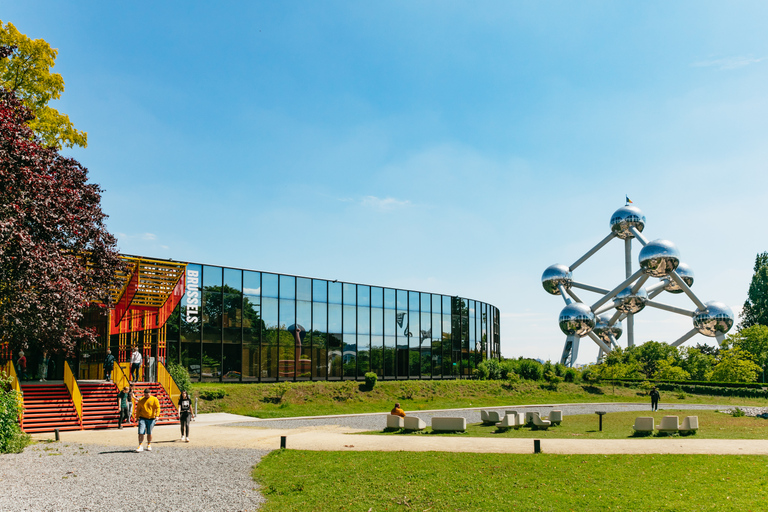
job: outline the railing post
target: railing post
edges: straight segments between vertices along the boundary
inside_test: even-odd
[[[69,362],[65,361],[64,364],[64,382],[69,392],[78,415],[78,421],[82,430],[82,396],[78,385],[71,368]]]

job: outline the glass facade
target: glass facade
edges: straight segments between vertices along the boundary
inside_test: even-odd
[[[206,381],[245,382],[362,379],[366,372],[375,372],[380,379],[444,379],[469,378],[479,361],[500,356],[499,310],[492,305],[459,297],[286,275],[188,263],[185,294],[166,324],[168,363],[183,363],[194,380]]]

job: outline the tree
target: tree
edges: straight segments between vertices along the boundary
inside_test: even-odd
[[[755,382],[757,379],[757,375],[762,369],[752,361],[750,355],[738,347],[721,350],[721,354],[720,361],[716,364],[711,373],[709,380],[720,382]]]
[[[755,325],[768,325],[768,252],[764,252],[757,255],[754,267],[754,274],[748,290],[748,297],[744,305],[741,315],[741,328],[746,328]]]
[[[708,355],[698,348],[686,347],[680,347],[679,351],[683,360],[681,367],[690,374],[690,378],[697,381],[702,381],[707,380],[707,375],[710,373],[716,356]]]
[[[61,350],[71,354],[78,340],[96,341],[96,332],[78,325],[85,309],[95,303],[108,304],[110,287],[121,264],[114,237],[104,228],[105,216],[100,207],[101,188],[87,182],[87,170],[73,159],[61,157],[52,147],[44,147],[28,126],[31,113],[12,92],[0,88],[0,340],[11,343],[13,350],[28,343],[36,343],[40,349]]]
[[[657,369],[653,377],[656,380],[681,381],[690,379],[690,373],[679,366],[676,366],[672,358],[660,361],[657,363]]]
[[[659,362],[672,358],[675,362],[679,367],[679,354],[676,348],[668,344],[653,341],[649,341],[641,345],[634,347],[631,352],[641,366],[641,372],[648,376],[655,375],[657,371]]]
[[[60,150],[62,147],[87,146],[87,133],[75,129],[68,116],[47,105],[52,100],[59,99],[64,89],[64,81],[60,74],[50,72],[59,51],[53,48],[43,39],[31,39],[18,31],[10,22],[3,25],[0,20],[0,45],[15,49],[9,59],[0,58],[0,83],[6,90],[13,91],[26,107],[32,111],[34,118],[29,120],[28,124],[46,146],[52,146]]]
[[[768,362],[768,326],[758,324],[743,329],[727,337],[727,346],[737,347],[741,349],[752,356],[753,361],[762,369]]]

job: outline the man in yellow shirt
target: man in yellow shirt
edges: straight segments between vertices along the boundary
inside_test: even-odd
[[[391,410],[390,414],[399,416],[404,418],[407,416],[406,415],[403,409],[401,408],[400,403],[396,403],[394,408]]]
[[[152,430],[156,421],[160,414],[160,404],[158,399],[154,396],[152,396],[149,388],[145,388],[143,398],[139,400],[136,410],[139,423],[138,434],[139,445],[135,452],[143,451],[142,445],[145,433],[147,436],[147,450],[151,452]]]

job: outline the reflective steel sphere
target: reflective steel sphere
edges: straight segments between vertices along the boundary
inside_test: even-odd
[[[571,286],[572,278],[572,274],[567,266],[560,264],[555,264],[547,268],[542,275],[542,285],[547,292],[554,295],[561,295],[557,285],[562,284],[567,291]]]
[[[595,327],[595,316],[587,305],[580,303],[573,303],[566,306],[561,312],[559,318],[559,325],[563,333],[567,335],[576,335],[581,337],[586,335]]]
[[[734,316],[732,311],[726,304],[716,301],[706,302],[706,310],[696,309],[693,320],[694,327],[702,334],[706,336],[713,337],[719,333],[724,334],[728,332],[733,325],[734,321]]]
[[[680,256],[679,252],[672,242],[665,240],[654,240],[646,244],[641,250],[639,254],[639,259],[640,267],[648,274],[654,277],[662,277],[668,275],[671,271],[676,269],[680,261]]]
[[[644,288],[640,288],[637,293],[633,294],[632,295],[631,286],[625,288],[614,297],[614,303],[617,310],[626,313],[637,313],[643,309],[648,298],[647,292]]]
[[[611,319],[611,315],[599,315],[596,320],[596,324],[593,331],[600,339],[610,345],[611,341],[611,333],[614,339],[619,339],[623,332],[621,323],[617,321],[614,325],[609,327],[608,323]]]
[[[635,237],[629,230],[630,227],[634,227],[641,233],[645,226],[646,219],[639,208],[631,205],[627,205],[615,211],[610,220],[610,225],[612,232],[616,233],[619,238],[624,239]]]
[[[684,263],[679,263],[676,269],[675,269],[685,283],[690,287],[693,285],[694,279],[694,273],[688,265]],[[665,291],[676,294],[683,293],[683,291],[680,287],[676,282],[671,280],[665,287]]]

